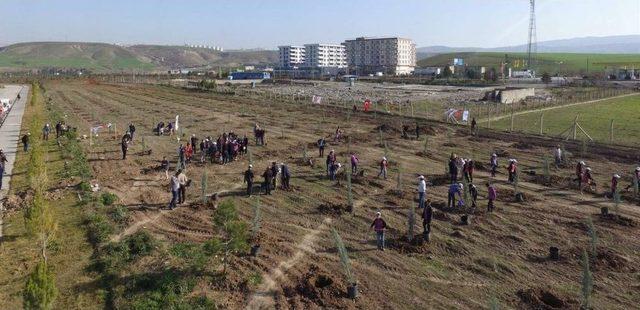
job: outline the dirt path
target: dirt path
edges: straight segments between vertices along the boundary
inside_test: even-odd
[[[515,112],[514,111],[513,116],[517,116],[532,113],[557,109],[574,106],[594,103],[612,99],[622,98],[632,96],[637,96],[636,92],[631,94],[629,94],[600,99],[580,102],[565,105],[561,105],[530,110]],[[484,118],[478,121],[480,123],[484,123],[490,120],[491,122],[511,117],[512,114],[507,114],[505,115],[497,116],[489,118]]]
[[[285,272],[289,269],[294,266],[304,257],[306,253],[316,253],[312,246],[319,234],[323,232],[331,222],[331,218],[325,218],[320,226],[304,236],[301,242],[296,245],[297,251],[293,254],[291,258],[280,263],[276,268],[272,269],[269,273],[263,274],[263,283],[259,289],[252,295],[246,309],[269,309],[274,307],[275,303],[275,292],[281,279],[286,277]]]

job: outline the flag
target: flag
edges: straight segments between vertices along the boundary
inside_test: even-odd
[[[175,130],[177,131],[179,128],[179,115],[176,115],[175,120]]]

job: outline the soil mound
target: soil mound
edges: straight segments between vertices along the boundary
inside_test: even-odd
[[[318,207],[318,212],[325,215],[339,216],[341,215],[349,212],[349,206],[342,204],[324,203],[326,204],[320,204]]]
[[[293,286],[287,286],[283,287],[284,294],[293,308],[300,308],[297,306],[303,306],[316,305],[323,308],[344,308],[344,303],[347,297],[346,290],[339,285],[341,279],[336,279],[330,275],[321,271],[317,265],[311,265],[308,272],[297,279],[297,283]]]

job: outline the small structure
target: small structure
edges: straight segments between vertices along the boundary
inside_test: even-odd
[[[232,72],[229,76],[230,81],[231,80],[255,80],[270,79],[272,75],[268,72]]]
[[[509,104],[523,100],[529,97],[535,96],[535,88],[520,88],[506,87],[508,88],[495,89],[491,91],[486,92],[484,96],[483,100],[488,101],[499,102],[505,104]]]

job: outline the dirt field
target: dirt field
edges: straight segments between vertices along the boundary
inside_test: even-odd
[[[591,215],[599,237],[598,254],[591,264],[594,275],[594,309],[632,309],[639,303],[640,211],[627,192],[619,210],[628,221],[619,223],[599,216],[601,206],[614,207],[602,194],[613,172],[623,173],[623,188],[630,182],[630,173],[637,164],[614,154],[585,154],[587,163],[595,171],[599,194],[580,194],[570,182],[578,151],[567,169],[552,169],[551,186],[544,186],[538,177],[521,173],[520,189],[528,200],[523,203],[514,202],[512,186],[505,183],[506,158],[518,158],[521,170],[542,172],[543,153],[551,158],[552,147],[492,139],[490,133],[477,138],[467,134],[468,129],[451,130],[438,123],[422,123],[423,135],[428,137],[428,154],[423,154],[424,140],[400,138],[401,118],[356,114],[349,116],[343,110],[327,109],[325,122],[318,106],[286,105],[161,87],[101,85],[79,82],[52,82],[45,84],[52,103],[68,112],[68,123],[77,125],[84,134],[96,123],[117,123],[118,137],[101,133],[90,150],[89,159],[100,187],[118,195],[120,202],[133,212],[129,226],[113,236],[113,241],[139,230],[146,230],[167,244],[204,241],[212,236],[211,219],[214,210],[185,206],[172,211],[164,209],[171,197],[163,173],[152,171],[166,155],[175,167],[178,143],[175,138],[153,136],[151,127],[161,120],[168,122],[179,113],[184,135],[217,136],[226,130],[249,135],[254,122],[267,129],[267,145],[259,148],[250,142],[255,170],[260,174],[271,161],[288,163],[292,173],[292,191],[276,190],[272,196],[260,195],[263,211],[261,254],[256,259],[244,256],[233,258],[226,286],[214,285],[202,278],[192,295],[207,295],[224,308],[384,308],[485,309],[493,296],[506,308],[580,308],[581,254],[589,246],[586,221]],[[480,193],[478,210],[452,210],[441,207],[446,201],[446,185],[441,182],[448,156],[453,152],[486,165],[492,152],[500,154],[502,169],[496,181],[499,196],[495,213],[486,214],[486,171],[477,168],[476,180]],[[243,219],[250,221],[254,199],[243,196],[242,173],[247,167],[247,157],[226,165],[190,165],[186,173],[194,182],[188,193],[188,202],[195,204],[200,200],[200,180],[205,169],[208,177],[208,191],[236,201]],[[339,212],[332,207],[347,204],[346,183],[336,184],[325,177],[324,158],[317,158],[314,168],[301,161],[305,145],[309,155],[318,156],[314,143],[324,135],[342,164],[348,164],[348,148],[357,152],[366,176],[354,179],[354,214]],[[408,212],[416,197],[416,176],[423,173],[432,184],[426,192],[436,207],[430,242],[418,247],[405,242]],[[348,299],[336,248],[329,233],[332,226],[339,232],[348,248],[361,295],[354,301]],[[120,272],[125,275],[173,267],[174,261],[157,254]],[[368,227],[379,210],[389,225],[386,252],[376,251],[374,234]],[[120,160],[119,140],[124,126],[131,121],[138,126],[128,160]],[[390,163],[389,181],[375,178],[378,160],[384,155],[378,127],[383,124]],[[339,124],[352,143],[333,142],[331,135]],[[560,248],[560,261],[546,259],[551,245]],[[461,213],[472,213],[470,226],[459,225]],[[259,272],[263,281],[254,285],[248,284],[248,276]],[[141,136],[153,155],[134,154],[142,151]],[[402,194],[396,194],[399,165]],[[416,232],[423,231],[418,218]]]

